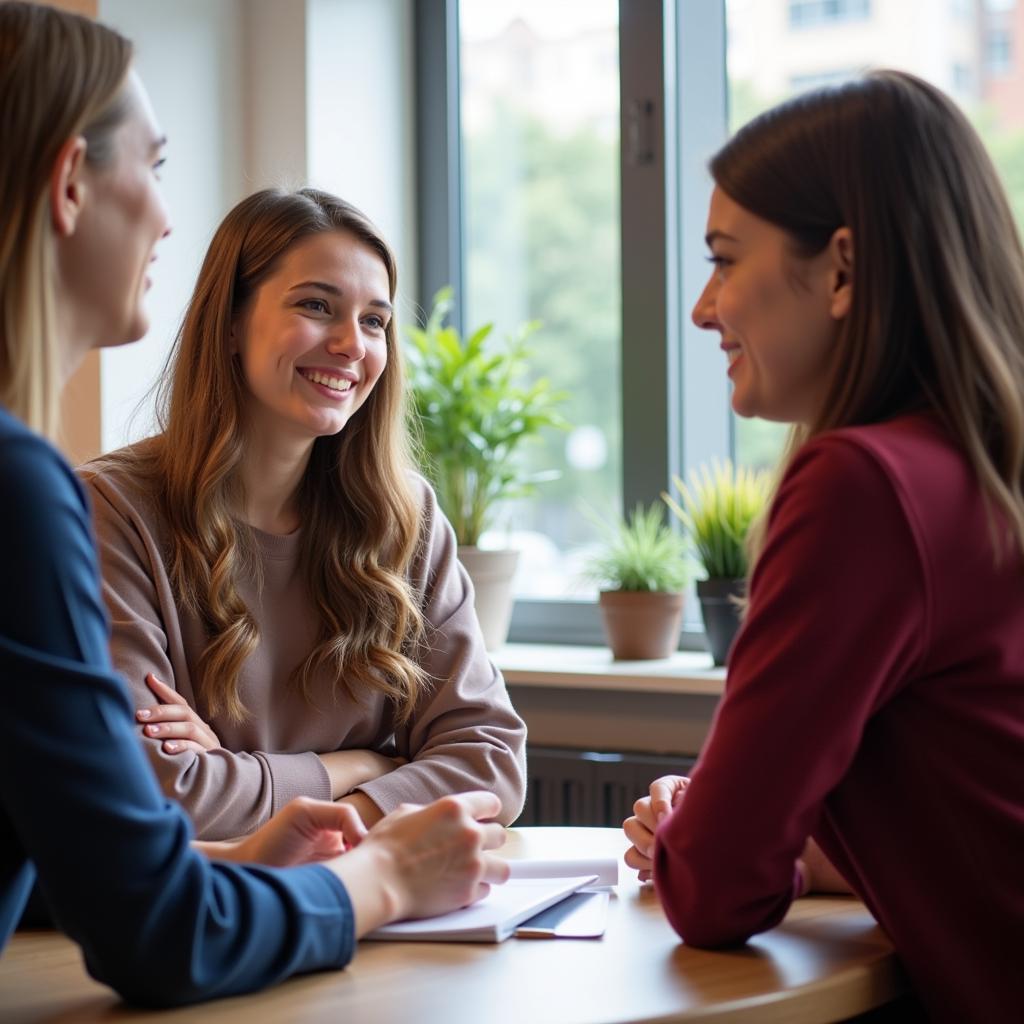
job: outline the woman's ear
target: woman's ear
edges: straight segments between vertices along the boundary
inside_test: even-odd
[[[854,249],[852,231],[847,227],[840,227],[833,234],[828,245],[831,268],[831,280],[830,315],[837,320],[841,320],[848,316],[852,307],[854,271]]]
[[[54,229],[59,237],[68,237],[74,233],[84,204],[86,188],[83,178],[87,145],[84,137],[79,135],[68,139],[59,151],[50,176],[50,197],[51,217]]]

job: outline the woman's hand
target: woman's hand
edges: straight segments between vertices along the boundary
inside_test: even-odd
[[[385,923],[395,920],[436,915],[469,905],[487,895],[491,884],[506,882],[509,872],[508,862],[489,852],[505,843],[505,829],[493,820],[501,811],[500,801],[493,793],[471,792],[442,798],[425,807],[404,805],[387,815],[367,833],[358,847],[328,865],[346,885],[355,910],[357,935],[362,935]]]
[[[390,757],[371,750],[359,749],[349,749],[323,753],[318,755],[328,774],[331,786],[331,797],[336,800],[347,795],[361,785],[394,771],[398,767],[406,763],[405,759],[398,757]]]
[[[136,711],[136,718],[142,725],[144,735],[149,738],[163,739],[162,750],[169,754],[216,749],[222,747],[219,739],[210,726],[201,719],[184,698],[169,686],[150,673],[146,677],[147,685],[161,703]]]
[[[359,844],[368,831],[353,807],[299,796],[289,803],[258,830],[240,841],[232,843],[196,842],[195,847],[213,858],[281,867],[328,860],[334,858]]]
[[[664,776],[651,783],[648,797],[639,798],[634,805],[634,815],[624,821],[623,828],[632,845],[623,858],[628,866],[639,871],[639,880],[643,882],[652,879],[654,834],[657,827],[680,801],[689,782],[689,778],[680,776]]]
[[[798,863],[804,882],[804,889],[801,896],[811,892],[854,893],[853,888],[833,865],[812,837],[808,838]]]

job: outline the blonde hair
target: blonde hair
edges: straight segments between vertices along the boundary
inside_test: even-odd
[[[245,439],[243,412],[248,391],[238,360],[232,357],[230,335],[259,287],[296,243],[326,230],[349,232],[379,255],[386,268],[393,302],[397,281],[395,261],[387,245],[366,217],[347,202],[307,187],[295,192],[268,188],[245,199],[229,213],[214,235],[168,364],[158,403],[162,435],[114,457],[114,461],[129,460],[145,472],[170,527],[169,575],[180,603],[204,623],[208,640],[198,668],[199,693],[208,713],[240,720],[247,714],[237,692],[243,662],[259,643],[258,626],[236,587],[239,572],[258,573],[253,532],[235,517],[243,501],[239,471]],[[302,530],[301,570],[319,623],[316,645],[293,675],[307,697],[313,674],[324,669],[356,701],[361,691],[382,691],[395,705],[399,721],[407,720],[426,678],[412,655],[423,634],[423,620],[406,575],[421,538],[421,507],[410,487],[402,361],[393,317],[386,328],[387,361],[384,371],[366,401],[338,435],[317,438],[298,493]]]
[[[981,139],[957,106],[938,89],[907,73],[883,69],[837,87],[809,92],[760,115],[737,133],[710,162],[714,182],[739,205],[788,232],[796,258],[823,252],[838,227],[849,227],[854,246],[853,302],[834,345],[824,401],[813,422],[793,428],[779,476],[807,440],[830,429],[880,422],[908,412],[927,410],[938,417],[970,461],[988,502],[996,562],[1009,547],[1024,551],[1024,254],[1008,200]],[[764,521],[752,535],[752,555],[761,553]]]
[[[86,160],[99,167],[112,159],[112,135],[127,113],[123,87],[132,57],[132,45],[118,33],[83,17],[30,3],[0,2],[0,138],[4,138],[0,169],[0,403],[32,429],[55,439],[59,420],[59,395],[63,380],[62,360],[56,326],[54,286],[55,256],[49,205],[49,183],[55,160],[65,142],[79,134],[87,140]]]

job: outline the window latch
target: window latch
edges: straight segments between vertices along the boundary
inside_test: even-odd
[[[628,161],[633,164],[642,165],[654,163],[654,101],[649,99],[636,99],[629,102],[627,109],[626,128],[626,152]]]

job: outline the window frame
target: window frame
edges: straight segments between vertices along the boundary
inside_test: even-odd
[[[705,162],[726,138],[728,118],[725,19],[725,0],[619,0],[620,139],[629,140],[632,119],[644,119],[644,153],[632,152],[623,144],[620,157],[623,509],[656,501],[673,475],[734,449],[728,382],[717,345],[690,322],[689,313],[708,276],[701,245],[711,185]],[[463,159],[460,129],[459,0],[419,0],[413,5],[416,46],[418,293],[422,307],[442,284],[456,284],[455,326],[463,326],[464,264]],[[518,599],[509,632],[512,642],[604,644],[595,601]],[[680,649],[702,649],[704,643],[693,599],[680,640]]]

